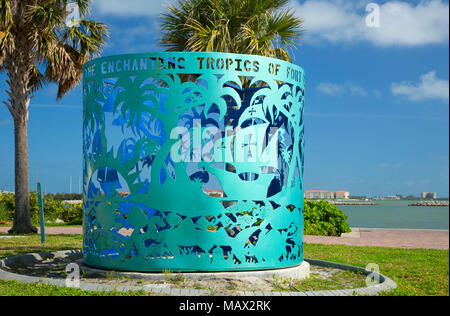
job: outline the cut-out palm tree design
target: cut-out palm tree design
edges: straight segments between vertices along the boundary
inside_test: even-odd
[[[289,173],[286,185],[289,188],[295,185],[294,178],[296,168],[300,173],[299,177],[302,178],[302,172],[301,145],[303,126],[303,108],[304,90],[300,87],[289,84],[284,84],[280,86],[274,81],[266,81],[259,78],[255,78],[250,85],[254,85],[259,82],[264,81],[268,87],[262,88],[255,93],[252,100],[263,99],[262,106],[265,112],[269,115],[272,122],[275,122],[281,115],[287,123],[286,130],[292,138],[292,145],[291,156],[289,160]],[[288,156],[285,152],[282,159],[287,160]]]
[[[86,132],[90,132],[94,133],[95,130],[104,124],[104,113],[101,104],[95,100],[98,99],[104,99],[104,96],[99,89],[103,87],[103,80],[95,79],[95,80],[85,83],[83,88],[84,92],[83,105],[83,115],[84,129]]]
[[[222,76],[220,79],[215,76],[201,76],[194,82],[189,82],[182,83],[180,78],[176,75],[170,76],[162,76],[158,78],[167,85],[168,93],[163,105],[164,115],[158,116],[163,125],[167,135],[170,135],[171,131],[179,125],[181,116],[188,111],[194,110],[198,111],[203,107],[203,114],[207,117],[210,110],[215,104],[220,113],[220,121],[226,115],[227,109],[227,104],[224,97],[229,96],[235,99],[238,104],[240,104],[240,98],[237,92],[233,89],[226,86],[227,82],[232,81],[239,82],[238,77]],[[161,183],[161,173],[164,172],[168,177],[170,174],[167,164],[172,146],[179,140],[167,138],[165,142],[161,145],[153,162],[151,174],[152,183]]]
[[[157,95],[162,92],[162,88],[153,83],[147,83],[145,77],[128,76],[118,80],[116,84],[116,88],[121,88],[122,92],[117,95],[114,106],[114,114],[119,108],[123,119],[127,120],[128,126],[126,127],[132,127],[140,122],[144,113],[157,114],[159,107],[159,102]]]

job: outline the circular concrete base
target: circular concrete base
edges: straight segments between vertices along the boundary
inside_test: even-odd
[[[309,274],[309,266],[331,268],[346,271],[357,272],[370,277],[375,284],[369,284],[363,288],[300,292],[270,291],[266,292],[256,291],[239,291],[232,294],[240,296],[342,296],[367,295],[374,296],[394,289],[398,286],[389,278],[381,274],[363,268],[306,258],[304,264],[292,268],[276,270],[252,272],[220,273],[194,273],[181,275],[185,278],[206,278],[218,278],[216,282],[227,281],[226,278],[235,278],[245,283],[245,279],[260,278],[271,278],[275,276],[281,279],[292,278],[306,278]],[[100,278],[105,277],[110,278],[114,276],[111,271],[90,268],[82,265],[82,254],[80,250],[69,250],[50,253],[29,254],[0,259],[0,280],[11,281],[16,281],[24,283],[40,283],[63,287],[70,287],[64,278],[67,274],[65,267],[76,262],[78,266],[83,268],[86,273],[97,274]],[[91,282],[81,281],[78,287],[82,290],[98,292],[117,292],[144,291],[162,295],[189,296],[205,296],[212,295],[211,291],[203,289],[183,288],[177,288],[167,285],[167,274],[115,273],[119,276],[150,279],[152,277],[157,280],[164,278],[164,284],[158,283],[142,285],[122,284],[124,280],[120,279],[121,284],[102,284],[101,280],[95,280],[95,275]],[[14,266],[19,267],[20,273],[11,270]],[[23,274],[23,267],[27,267],[29,275]]]
[[[180,273],[172,272],[172,275],[182,274],[183,277],[187,279],[194,280],[209,278],[222,278],[239,279],[251,277],[258,278],[285,278],[302,280],[310,278],[310,264],[304,260],[300,265],[290,268],[269,270],[257,271],[224,272],[190,273]],[[84,274],[90,277],[124,277],[132,279],[164,280],[165,280],[168,276],[163,273],[147,273],[125,272],[105,270],[88,266],[84,264],[83,259],[79,259],[77,263]]]

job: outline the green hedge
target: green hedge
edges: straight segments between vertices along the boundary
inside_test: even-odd
[[[45,221],[55,222],[58,219],[62,220],[67,224],[81,224],[83,213],[83,209],[81,204],[75,205],[63,205],[61,201],[57,201],[52,198],[44,198]],[[12,221],[14,216],[15,204],[14,194],[10,193],[6,194],[4,193],[0,193],[0,221]],[[37,193],[31,191],[30,196],[30,209],[32,221],[34,223],[39,223],[39,215]]]
[[[344,214],[342,210],[338,209],[335,205],[331,204],[326,201],[305,201],[304,218],[304,235],[331,236],[339,236],[344,233],[349,233],[351,231],[347,222],[348,217]]]
[[[82,200],[83,199],[83,195],[82,194],[72,193],[60,193],[54,194],[50,193],[45,195],[47,197],[45,198],[50,198],[56,201],[78,200]]]

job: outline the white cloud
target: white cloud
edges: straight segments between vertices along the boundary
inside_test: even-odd
[[[159,26],[156,20],[150,20],[124,29],[113,25],[110,29],[111,35],[111,39],[109,43],[110,48],[113,48],[115,54],[126,53],[139,53],[145,51],[160,51],[159,42],[155,39],[160,35]],[[152,30],[150,36],[148,30]]]
[[[367,91],[363,88],[359,86],[351,84],[350,86],[349,84],[349,89],[352,96],[368,96],[368,95]]]
[[[293,0],[291,4],[299,16],[303,19],[306,32],[306,41],[316,41],[325,40],[331,42],[345,42],[366,41],[378,46],[416,46],[432,44],[448,43],[449,35],[449,5],[441,0],[422,0],[415,6],[407,2],[397,1],[388,1],[380,6],[380,14],[381,26],[377,28],[368,28],[365,22],[368,12],[365,11],[365,5],[360,1],[324,0],[307,0],[300,4],[297,0]],[[371,1],[363,1],[368,4]]]
[[[109,15],[123,17],[147,16],[151,17],[156,16],[163,12],[165,7],[169,4],[175,2],[172,0],[133,0],[129,1],[125,0],[94,0],[93,4],[93,8],[94,12],[103,15]]]
[[[375,89],[373,90],[372,91],[373,95],[377,98],[379,99],[383,97],[383,93],[380,91],[376,89]]]
[[[388,2],[381,6],[381,28],[366,29],[365,35],[370,40],[381,46],[399,45],[414,46],[419,45],[443,43],[448,42],[449,34],[449,5],[444,3],[440,0],[435,0],[431,1],[421,1],[416,7],[404,2]]]
[[[432,71],[420,77],[420,83],[411,83],[407,82],[399,83],[393,83],[391,87],[392,94],[399,96],[403,96],[407,98],[412,101],[420,101],[430,99],[440,99],[445,101],[449,101],[449,81],[447,80],[440,79],[436,77],[436,71]]]
[[[416,116],[394,115],[387,115],[355,113],[319,113],[307,112],[306,116],[310,118],[318,118],[322,119],[322,118],[345,119],[368,119],[391,120],[424,120],[448,123],[448,118],[444,116]]]
[[[312,41],[323,39],[331,42],[344,41],[349,41],[356,37],[360,37],[361,30],[365,27],[363,16],[358,16],[353,5],[339,1],[308,0],[301,4],[294,0],[292,6],[298,16],[304,20],[304,26],[306,33],[306,39]]]
[[[305,40],[311,42],[323,40],[334,42],[343,42],[366,41],[378,46],[415,46],[440,43],[448,43],[449,33],[449,5],[442,0],[422,0],[416,5],[403,1],[388,1],[380,6],[381,28],[368,28],[365,22],[368,12],[365,11],[365,6],[370,0],[347,1],[341,0],[291,0],[291,6],[297,13],[300,18],[304,19],[306,35]],[[176,2],[176,0],[94,0],[93,5],[94,13],[105,16],[126,17],[130,18],[137,17],[155,17],[164,12],[167,5]]]
[[[317,89],[320,92],[327,95],[336,95],[347,94],[347,93],[353,96],[360,96],[364,97],[368,96],[368,92],[365,89],[358,85],[351,83],[340,84],[327,82],[323,82],[318,84]]]
[[[322,93],[324,94],[331,95],[337,95],[342,93],[344,89],[345,88],[341,85],[336,84],[334,83],[330,83],[322,82],[317,86],[317,90]]]

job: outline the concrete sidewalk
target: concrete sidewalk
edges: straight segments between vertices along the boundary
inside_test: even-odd
[[[77,235],[77,234],[81,235],[82,233],[82,227],[46,227],[45,230],[47,235]],[[7,234],[10,229],[10,227],[0,227],[0,234]],[[38,228],[39,233],[40,233],[40,229]]]
[[[449,230],[430,230],[408,229],[389,229],[367,228],[352,228],[352,233],[343,235],[342,237],[305,236],[304,237],[304,243],[327,244],[331,245],[335,244],[353,246],[370,246],[415,249],[413,248],[449,250]]]
[[[342,237],[304,236],[304,243],[325,244],[331,245],[335,244],[353,246],[371,246],[414,249],[415,248],[449,250],[449,230],[443,230],[393,229],[363,228],[352,228],[352,233],[343,235]],[[45,233],[49,235],[62,234],[82,234],[82,227],[47,227]],[[4,227],[0,227],[0,233],[6,234],[10,228]]]

